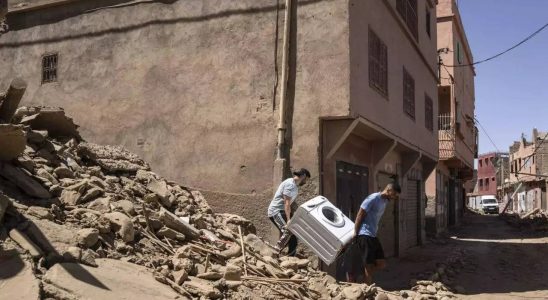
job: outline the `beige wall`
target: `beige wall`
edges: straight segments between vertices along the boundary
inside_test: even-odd
[[[275,156],[280,81],[276,100],[273,92],[277,83],[275,61],[281,74],[281,46],[284,10],[277,11],[275,1],[262,0],[226,1],[204,0],[186,0],[169,3],[140,2],[136,5],[125,5],[127,1],[80,1],[53,8],[10,15],[12,31],[0,38],[0,57],[4,63],[0,77],[0,85],[5,88],[13,76],[19,75],[26,79],[29,85],[22,104],[61,106],[80,124],[83,137],[93,142],[109,144],[121,144],[150,162],[155,171],[182,184],[208,191],[210,204],[218,210],[237,212],[240,206],[254,207],[243,211],[245,216],[257,221],[260,229],[267,227],[266,208],[272,194],[273,163]],[[291,71],[289,75],[289,100],[294,103],[294,111],[289,117],[291,156],[291,167],[309,167],[314,179],[300,197],[305,198],[318,193],[319,116],[348,115],[349,84],[348,31],[348,2],[341,0],[299,0],[292,44]],[[59,52],[58,82],[41,85],[41,55],[50,52]],[[105,7],[106,4],[119,4],[119,7]],[[276,26],[280,34],[276,40]],[[226,197],[216,192],[229,193]]]

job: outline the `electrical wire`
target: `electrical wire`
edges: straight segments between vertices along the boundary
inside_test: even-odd
[[[486,135],[490,141],[491,143],[499,153],[501,152],[499,148],[496,145],[493,140],[487,132],[483,126],[479,121],[478,119],[474,117],[474,119],[478,124],[482,130]]]
[[[525,43],[531,39],[542,31],[548,27],[548,23],[546,23],[546,24],[530,35],[520,42],[504,51],[497,54],[486,59],[481,60],[470,64],[457,65],[447,66],[448,67],[465,67],[477,65],[494,59],[499,57],[507,53]]]

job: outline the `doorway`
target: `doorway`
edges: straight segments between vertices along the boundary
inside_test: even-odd
[[[368,187],[369,181],[369,170],[367,167],[356,165],[341,161],[336,161],[336,205],[347,217],[353,221],[355,220],[361,204],[367,196],[369,191]],[[345,271],[342,265],[343,259],[339,258],[336,263],[336,279],[346,281],[345,275]]]

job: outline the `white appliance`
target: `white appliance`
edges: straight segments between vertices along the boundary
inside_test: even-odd
[[[354,223],[347,217],[326,198],[322,196],[318,196],[308,201],[300,206],[295,213],[288,224],[289,231],[297,237],[300,241],[304,243],[325,263],[329,265],[335,261],[345,245],[350,242],[354,234]]]

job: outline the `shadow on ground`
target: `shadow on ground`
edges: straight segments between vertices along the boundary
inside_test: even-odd
[[[500,294],[536,292],[548,299],[548,285],[545,280],[548,276],[548,261],[546,257],[548,250],[548,239],[546,233],[532,233],[514,228],[509,225],[500,217],[471,214],[467,214],[461,227],[450,231],[448,238],[437,240],[422,247],[411,249],[405,257],[389,259],[387,269],[375,275],[375,282],[380,286],[389,290],[395,290],[408,289],[410,280],[427,278],[418,278],[419,274],[435,270],[437,264],[446,262],[449,255],[456,249],[466,249],[466,261],[468,262],[453,280],[452,286],[458,285],[464,288],[466,295],[491,294]]]

